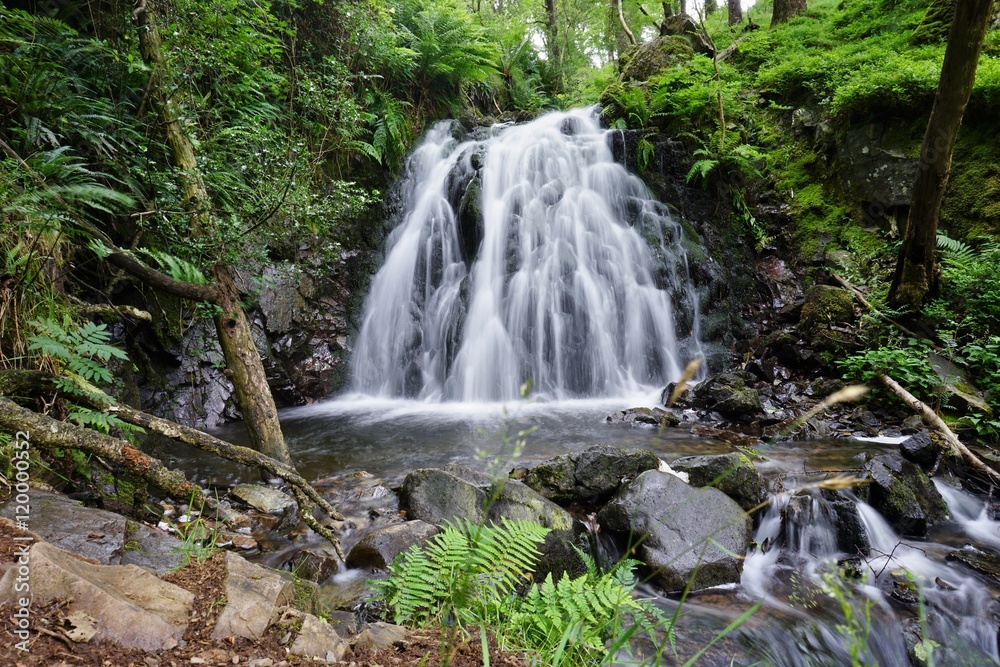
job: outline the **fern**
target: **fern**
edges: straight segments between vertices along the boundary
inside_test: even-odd
[[[979,255],[973,247],[963,241],[951,238],[943,233],[939,232],[937,236],[937,248],[941,252],[943,260],[947,262],[962,266],[968,265],[975,261]]]
[[[399,556],[389,568],[390,576],[385,582],[372,582],[394,612],[394,622],[424,625],[440,621],[449,614],[453,614],[461,624],[471,624],[480,621],[482,610],[494,611],[525,580],[536,564],[540,555],[537,549],[549,530],[534,523],[525,521],[503,521],[500,525],[478,526],[459,520],[431,539],[424,549],[413,547]]]
[[[186,260],[177,257],[166,252],[143,249],[139,249],[140,252],[150,257],[166,270],[169,275],[176,280],[202,285],[208,284],[208,281],[200,269]]]
[[[114,378],[105,364],[113,358],[128,360],[128,354],[110,344],[110,334],[107,330],[107,325],[87,322],[72,329],[69,319],[62,324],[47,318],[30,322],[38,333],[28,337],[28,349],[50,358],[63,374],[55,380],[56,389],[70,397],[76,397],[99,405],[111,403],[113,399],[93,383],[110,383]],[[141,428],[128,424],[112,414],[102,411],[83,407],[70,403],[68,407],[70,421],[109,434],[115,427],[127,433],[142,432]]]

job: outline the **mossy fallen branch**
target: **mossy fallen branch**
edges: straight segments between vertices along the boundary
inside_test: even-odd
[[[252,449],[231,444],[201,431],[118,404],[94,401],[91,407],[113,414],[126,423],[141,427],[234,462],[260,469],[285,480],[293,489],[299,508],[299,516],[316,532],[332,543],[342,560],[343,555],[338,541],[331,530],[322,526],[312,515],[312,503],[330,517],[339,520],[344,519],[295,469]],[[35,396],[43,393],[56,391],[55,376],[44,371],[0,371],[0,394],[7,396]],[[172,488],[163,487],[156,479],[147,479],[175,497],[185,497],[184,493],[176,495],[177,483],[172,481]],[[68,442],[57,446],[92,451]],[[82,434],[93,433],[107,437],[87,429],[79,429]],[[141,454],[127,443],[119,440],[121,444]],[[110,455],[110,459],[120,462],[118,455]],[[37,414],[20,407],[23,413]],[[208,498],[207,502],[211,509],[214,502]],[[44,417],[55,424],[64,423]],[[182,477],[182,473],[171,471]],[[26,430],[21,426],[16,430]],[[134,471],[126,465],[130,472]]]

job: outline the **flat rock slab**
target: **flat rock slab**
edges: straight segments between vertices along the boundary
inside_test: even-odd
[[[88,507],[62,494],[30,489],[29,494],[30,516],[27,523],[30,529],[44,540],[63,550],[92,559],[104,565],[121,564],[125,549],[125,536],[127,520],[123,516],[110,512]],[[14,520],[15,502],[9,501],[0,511],[0,516]]]
[[[226,573],[223,585],[223,595],[227,604],[220,614],[212,634],[212,639],[222,639],[230,637],[260,638],[277,615],[277,608],[291,604],[294,596],[294,585],[279,574],[252,563],[231,552],[226,552]]]
[[[126,526],[124,551],[121,561],[124,566],[129,564],[149,568],[160,574],[177,569],[183,565],[185,561],[182,541],[173,535],[150,527],[144,524],[128,521]]]
[[[395,643],[405,641],[408,635],[407,630],[400,626],[382,622],[375,622],[367,625],[359,632],[354,643],[355,649],[370,648],[375,651],[391,648]]]
[[[312,614],[305,613],[300,631],[290,649],[290,653],[312,659],[322,660],[328,663],[335,663],[343,660],[351,650],[349,645],[330,624],[325,623]]]
[[[290,496],[276,489],[266,486],[251,484],[238,484],[229,493],[259,511],[267,513],[277,513],[296,506],[296,501]]]
[[[104,565],[83,559],[45,542],[38,542],[29,551],[31,595],[36,604],[56,598],[71,599],[70,610],[84,612],[96,621],[96,640],[105,640],[122,646],[151,650],[169,649],[177,645],[187,628],[189,610],[194,598],[190,592],[161,580],[145,569],[132,565]],[[12,567],[0,581],[0,602],[13,600],[24,593],[14,591],[18,569]]]

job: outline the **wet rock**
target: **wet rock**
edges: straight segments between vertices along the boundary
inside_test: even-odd
[[[596,445],[581,452],[555,458],[541,464],[529,471],[525,479],[527,485],[547,498],[554,500],[572,502],[598,503],[610,498],[624,483],[633,479],[643,471],[658,469],[660,461],[651,451],[632,449],[622,449],[604,445]]]
[[[487,519],[496,523],[503,519],[517,521],[521,520],[532,521],[555,531],[570,531],[573,527],[573,519],[571,515],[553,502],[522,483],[514,480],[502,480],[497,482],[491,490],[489,496],[493,501],[487,511]]]
[[[32,544],[29,554],[32,603],[40,604],[56,598],[71,600],[67,610],[84,612],[96,620],[97,633],[93,638],[131,647],[152,651],[176,647],[187,627],[189,610],[194,598],[190,592],[161,580],[145,569],[132,565],[101,565],[94,561],[83,559],[45,542]],[[0,602],[12,602],[23,594],[14,590],[18,569],[14,567],[8,570],[0,582]]]
[[[357,616],[354,612],[335,610],[327,611],[326,617],[329,623],[338,633],[341,637],[352,636],[358,633],[359,626]]]
[[[864,465],[871,483],[862,488],[861,493],[874,508],[879,511],[896,530],[907,535],[924,536],[930,524],[947,516],[946,504],[934,485],[919,467],[896,454],[885,454],[874,457]]]
[[[211,637],[217,640],[233,637],[243,637],[257,640],[277,616],[280,607],[291,605],[294,597],[294,585],[277,573],[250,562],[231,552],[225,552],[226,573],[223,584],[223,596],[227,603],[218,618]]]
[[[334,553],[329,553],[318,548],[299,551],[292,560],[293,571],[300,577],[313,582],[322,583],[338,572],[339,568],[339,557]]]
[[[736,373],[724,373],[709,378],[694,389],[693,395],[697,406],[719,413],[728,418],[738,419],[760,414],[763,410],[760,398],[756,390],[751,387],[746,386],[746,378]]]
[[[329,663],[334,663],[344,660],[351,651],[350,645],[345,641],[331,625],[323,622],[312,614],[304,613],[301,628],[298,635],[289,650],[291,654]]]
[[[621,424],[635,426],[648,426],[653,427],[676,426],[681,422],[680,418],[673,412],[659,408],[638,407],[620,411],[613,413],[606,418],[606,422],[610,424]]]
[[[740,453],[731,454],[684,457],[671,462],[671,467],[676,470],[687,473],[689,482],[692,486],[699,487],[712,486],[736,501],[743,509],[748,511],[759,506],[767,497],[767,485],[748,457]]]
[[[238,484],[231,490],[230,494],[257,510],[266,513],[276,513],[296,507],[296,501],[290,496],[274,488],[255,484]]]
[[[418,519],[437,526],[459,518],[480,524],[485,517],[483,508],[486,495],[482,489],[452,474],[439,469],[429,468],[414,471],[407,475],[400,492],[401,504],[411,519]]]
[[[683,589],[693,577],[693,589],[701,588],[739,581],[742,568],[742,558],[751,542],[751,521],[735,501],[716,489],[708,488],[695,489],[672,475],[655,471],[648,471],[641,474],[618,493],[599,515],[601,526],[605,529],[628,534],[633,543],[639,540],[638,556],[656,572],[659,583],[671,592]]]
[[[848,554],[867,554],[871,547],[869,539],[855,502],[842,497],[841,493],[835,492],[836,499],[830,501],[829,505],[834,514],[834,526],[838,551]]]
[[[1000,555],[993,553],[988,553],[971,546],[966,547],[966,548],[949,552],[946,557],[947,560],[961,563],[990,578],[994,581],[1000,583]]]
[[[820,329],[827,329],[832,325],[845,325],[851,323],[854,317],[854,298],[851,292],[845,289],[826,285],[814,285],[805,291],[805,299],[800,318],[799,325],[800,330],[805,336],[814,337]]]
[[[414,545],[422,546],[431,537],[439,532],[437,527],[421,520],[416,520],[378,528],[365,536],[351,550],[347,557],[347,566],[352,568],[385,569],[400,554]]]
[[[944,389],[952,395],[962,412],[993,417],[993,411],[982,394],[971,382],[966,371],[948,359],[934,352],[929,352],[928,357],[929,363],[939,378]]]
[[[899,444],[899,448],[902,455],[907,459],[917,464],[926,469],[932,467],[936,461],[938,456],[938,449],[932,442],[928,431],[921,431]]]
[[[474,485],[484,489],[492,484],[496,480],[488,474],[461,464],[451,463],[445,466],[444,470]]]

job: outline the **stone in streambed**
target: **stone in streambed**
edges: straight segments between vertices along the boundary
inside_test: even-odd
[[[731,453],[723,455],[711,455],[684,457],[674,461],[669,465],[675,470],[687,473],[690,485],[697,487],[712,486],[736,501],[745,510],[750,510],[758,506],[767,499],[767,484],[747,456],[740,453]]]
[[[406,509],[409,518],[421,520],[437,526],[458,519],[464,519],[477,524],[484,520],[484,504],[487,494],[475,485],[452,474],[439,469],[429,468],[414,471],[406,476],[400,492],[401,506]]]
[[[720,491],[710,488],[694,488],[673,475],[652,470],[644,472],[620,491],[600,513],[598,518],[603,528],[628,535],[633,544],[638,542],[638,556],[656,572],[658,582],[669,591],[681,591],[693,577],[692,588],[697,589],[739,581],[742,568],[742,558],[750,544],[752,521],[737,503]]]
[[[524,482],[540,494],[552,500],[571,502],[598,503],[607,500],[625,483],[631,480],[644,471],[657,469],[660,463],[658,457],[646,450],[622,449],[604,445],[596,445],[581,452],[554,458],[537,466],[528,472]]]
[[[378,528],[363,537],[351,550],[346,559],[347,566],[351,568],[384,569],[400,554],[415,545],[422,546],[434,535],[439,532],[437,527],[420,519],[399,524],[395,524]]]
[[[907,459],[919,465],[923,468],[928,469],[933,466],[937,459],[939,451],[932,441],[928,432],[924,430],[915,434],[899,444],[900,453]]]
[[[928,525],[947,517],[947,508],[944,500],[932,482],[917,465],[905,460],[899,454],[884,454],[873,458],[864,465],[871,482],[859,490],[859,495],[881,513],[896,530],[907,535],[926,536]]]
[[[255,484],[238,484],[231,490],[230,494],[257,510],[266,513],[278,513],[296,506],[296,501],[290,496],[274,488]]]

